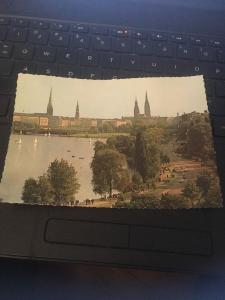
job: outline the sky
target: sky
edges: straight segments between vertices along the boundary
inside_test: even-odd
[[[207,110],[207,105],[203,77],[201,76],[185,77],[143,78],[112,80],[96,80],[76,79],[47,76],[20,74],[17,83],[17,90],[15,112],[34,113],[46,113],[47,106],[49,99],[50,91],[52,88],[52,94],[53,114],[57,116],[74,117],[76,108],[77,100],[79,103],[80,113],[80,117],[101,118],[120,118],[123,116],[133,116],[135,98],[137,98],[139,106],[140,113],[144,113],[145,92],[147,91],[152,116],[165,116],[169,117],[194,111],[203,112]]]

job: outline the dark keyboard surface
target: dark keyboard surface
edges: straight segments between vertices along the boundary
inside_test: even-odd
[[[225,38],[208,36],[200,36],[193,34],[189,34],[169,32],[160,32],[156,30],[148,30],[132,28],[73,23],[50,20],[0,16],[0,122],[7,122],[6,114],[10,112],[10,100],[4,95],[15,95],[15,79],[18,73],[27,73],[81,78],[100,79],[157,76],[174,76],[205,75],[207,92],[209,101],[209,110],[214,119],[214,125],[220,127],[213,130],[218,137],[225,137],[225,91]]]

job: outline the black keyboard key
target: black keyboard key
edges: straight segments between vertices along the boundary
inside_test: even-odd
[[[11,94],[11,95],[15,94],[16,88],[16,82],[15,78],[0,78],[0,93],[3,94]]]
[[[207,96],[214,96],[215,92],[215,84],[214,80],[206,79],[204,80],[205,84],[206,92]]]
[[[80,58],[79,60],[81,65],[86,66],[97,66],[99,62],[99,57],[97,53],[88,52],[84,51],[82,52],[81,50],[79,57]]]
[[[14,27],[11,29],[10,30],[8,34],[8,39],[9,41],[20,42],[25,42],[27,37],[28,32],[27,29],[24,28]]]
[[[225,45],[225,41],[220,39],[210,39],[208,42],[209,46],[216,47],[224,47]]]
[[[15,64],[15,73],[17,74],[21,73],[30,74],[34,74],[36,73],[37,65],[35,63],[22,61],[17,61]]]
[[[36,49],[36,53],[35,58],[40,61],[49,62],[54,62],[55,60],[56,53],[56,49],[52,47],[41,47]]]
[[[58,75],[64,77],[74,78],[75,77],[80,76],[80,68],[76,67],[78,66],[68,65],[58,65]]]
[[[225,63],[225,50],[223,49],[219,49],[221,50],[218,50],[217,54],[217,58],[218,62],[223,63]]]
[[[211,78],[215,78],[215,79],[217,78],[222,79],[220,78],[225,78],[225,66],[223,65],[219,65],[213,64],[209,66],[208,67],[208,76]]]
[[[53,46],[60,46],[67,47],[69,43],[69,34],[64,32],[56,31],[58,32],[53,32],[51,35],[50,40],[50,44]]]
[[[131,72],[127,70],[123,70],[118,73],[118,78],[121,79],[134,78],[138,78],[147,77],[150,75],[143,72],[137,71],[133,71]]]
[[[35,20],[31,21],[31,27],[41,29],[48,29],[49,27],[49,23],[42,21]]]
[[[185,36],[181,34],[171,34],[170,37],[169,37],[172,42],[176,42],[177,43],[182,44],[187,42],[187,40]]]
[[[203,63],[197,62],[189,62],[187,65],[187,75],[207,75],[208,70],[207,66],[208,65]]]
[[[7,27],[5,26],[0,26],[0,41],[1,41],[5,40],[7,32]]]
[[[191,44],[198,46],[205,46],[206,44],[206,39],[202,37],[191,36],[190,39]]]
[[[86,79],[101,79],[102,77],[102,72],[100,70],[91,68],[92,69],[84,68],[83,68],[81,72],[81,78]]]
[[[12,44],[3,42],[0,42],[0,58],[10,58],[12,54],[13,47]]]
[[[6,95],[0,94],[0,117],[3,117],[7,115],[8,113],[9,106],[12,100],[12,99],[13,98],[8,95]]]
[[[108,28],[103,26],[92,26],[91,29],[91,33],[99,35],[108,35]]]
[[[53,76],[57,75],[57,65],[55,64],[46,64],[40,63],[42,64],[38,64],[37,71],[38,74],[44,75]]]
[[[80,33],[88,33],[89,31],[89,27],[88,25],[80,24],[73,24],[72,27],[72,31]]]
[[[207,101],[208,99],[208,103],[209,111],[210,113],[216,115],[223,115],[225,119],[225,102],[223,98],[208,98]]]
[[[167,61],[164,61],[165,67],[164,71],[166,74],[167,75],[178,75],[180,76],[189,75],[187,66],[187,62],[180,60],[175,60],[171,59]]]
[[[145,71],[151,73],[162,73],[164,70],[164,65],[163,61],[157,58],[150,57],[146,57],[144,60]]]
[[[11,73],[13,69],[13,62],[8,60],[5,60],[1,59],[0,62],[0,76],[9,76]]]
[[[113,38],[112,41],[112,49],[117,52],[128,52],[126,53],[132,52],[132,43],[130,39],[120,38]]]
[[[89,36],[85,35],[87,34],[79,33],[77,33],[73,35],[71,43],[71,46],[75,48],[82,48],[86,49],[89,48],[90,40]]]
[[[135,43],[135,53],[143,55],[152,55],[153,51],[153,46],[151,42],[143,40],[136,40]]]
[[[156,41],[165,41],[169,38],[168,37],[166,33],[155,32],[152,32],[151,34],[150,32],[150,39]]]
[[[9,25],[11,20],[9,18],[5,17],[0,17],[0,25]]]
[[[221,137],[225,137],[225,118],[223,117],[214,117],[213,120],[213,131],[215,136]]]
[[[216,88],[215,86],[216,91],[216,95],[220,97],[225,97],[225,81],[216,81]]]
[[[103,54],[102,57],[102,61],[101,61],[103,68],[117,69],[120,68],[121,60],[121,56],[117,54]]]
[[[95,50],[99,50],[108,51],[111,49],[111,39],[108,37],[101,36],[97,35],[92,38],[93,47]]]
[[[178,58],[187,59],[195,59],[196,57],[195,53],[194,48],[189,46],[183,45],[178,45],[177,48],[177,56]]]
[[[135,30],[133,35],[134,35],[135,38],[140,40],[145,39],[147,39],[148,35],[146,31],[140,30]]]
[[[156,43],[154,46],[154,51],[155,55],[160,56],[166,57],[170,57],[174,56],[175,50],[174,45],[166,43],[162,43],[164,42],[160,43]]]
[[[69,29],[69,24],[63,23],[62,23],[55,22],[51,24],[52,31],[53,30],[58,31],[68,31]]]
[[[131,30],[129,30],[126,28],[113,28],[111,31],[112,36],[124,38],[124,37],[128,37],[131,36]]]
[[[68,64],[72,65],[76,63],[77,63],[78,59],[78,55],[76,50],[60,49],[59,48],[57,55],[57,62],[61,63],[62,64]]]
[[[107,69],[103,69],[102,72],[102,79],[118,79],[119,77],[119,70]]]
[[[15,50],[14,55],[16,59],[23,59],[28,60],[32,59],[34,51],[34,47],[30,45],[17,45],[15,48]]]
[[[140,56],[134,55],[122,55],[121,58],[121,63],[122,69],[127,70],[142,70],[143,68],[142,62]]]
[[[205,47],[200,47],[196,49],[197,56],[200,60],[207,61],[215,61],[216,59],[216,53],[214,49],[213,48]]]
[[[13,19],[12,21],[12,25],[20,27],[27,27],[29,25],[29,21],[25,19],[15,18],[17,19]]]
[[[34,29],[30,31],[29,37],[29,41],[32,43],[42,45],[46,45],[48,41],[49,34],[48,31],[39,29]]]

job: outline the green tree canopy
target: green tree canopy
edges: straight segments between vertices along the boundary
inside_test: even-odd
[[[92,181],[93,187],[94,192],[102,195],[108,193],[111,197],[113,189],[123,191],[127,185],[129,181],[129,177],[127,172],[127,165],[125,156],[114,149],[100,149],[95,147],[95,152],[93,160],[91,164],[91,168],[93,173]]]
[[[160,168],[160,156],[159,149],[156,144],[150,141],[147,141],[145,137],[144,132],[138,132],[136,136],[135,149],[135,163],[136,169],[140,174],[142,177],[144,183],[148,182],[155,179],[155,178],[159,172]]]
[[[213,142],[212,131],[210,122],[209,117],[207,113],[198,113],[195,112],[182,116],[178,126],[177,133],[177,140],[182,143],[178,151],[185,156],[192,158],[196,158],[201,160],[206,161],[214,159]]]
[[[134,168],[135,147],[135,138],[132,136],[128,136],[121,135],[117,136],[113,136],[107,139],[107,144],[110,148],[114,148],[118,151],[126,156],[127,161],[128,165],[130,168]]]
[[[47,172],[47,176],[53,190],[54,200],[57,205],[62,205],[69,204],[70,202],[75,200],[75,195],[78,191],[80,187],[80,185],[77,177],[77,173],[74,167],[65,160],[63,159],[60,160],[56,159],[49,165]]]
[[[33,178],[29,178],[26,180],[25,181],[22,193],[22,200],[27,204],[39,204],[40,202],[40,192],[39,188],[38,181]]]

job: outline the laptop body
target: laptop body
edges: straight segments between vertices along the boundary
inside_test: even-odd
[[[162,210],[130,210],[74,208],[42,206],[13,205],[1,202],[0,211],[0,238],[1,242],[0,255],[6,257],[91,263],[132,267],[184,271],[203,272],[211,274],[224,274],[225,229],[224,224],[224,209],[197,209],[173,211]],[[205,2],[183,4],[178,1],[173,1],[169,4],[163,1],[132,1],[95,1],[90,2],[78,1],[45,1],[36,3],[35,1],[14,1],[1,3],[1,19],[21,19],[30,24],[34,21],[71,25],[79,25],[81,29],[103,24],[105,28],[113,28],[117,29],[130,28],[136,32],[143,31],[160,33],[175,34],[179,41],[181,37],[196,37],[196,41],[201,39],[211,43],[210,47],[222,50],[223,46],[224,23],[223,16],[223,3]],[[181,69],[174,75],[194,75],[196,69],[198,74],[205,75],[207,92],[212,103],[211,111],[219,171],[223,193],[225,186],[224,182],[225,167],[223,159],[225,146],[224,141],[224,94],[223,81],[224,77],[223,62],[217,60],[203,63],[207,66],[207,72],[202,69],[199,61],[195,60],[190,62],[191,69]],[[3,75],[0,83],[2,95],[10,95],[10,101],[7,100],[7,108],[1,116],[1,166],[6,154],[11,125],[13,96],[16,82],[15,76],[7,76]],[[121,69],[116,71],[119,75],[114,72],[99,73],[89,67],[87,71],[82,69],[82,78],[89,78],[94,75],[107,79],[116,75],[120,78],[140,76],[141,72]],[[159,74],[163,76],[171,76],[171,70],[168,66]],[[154,72],[149,72],[149,76],[155,76]],[[171,61],[178,58],[171,57]]]

